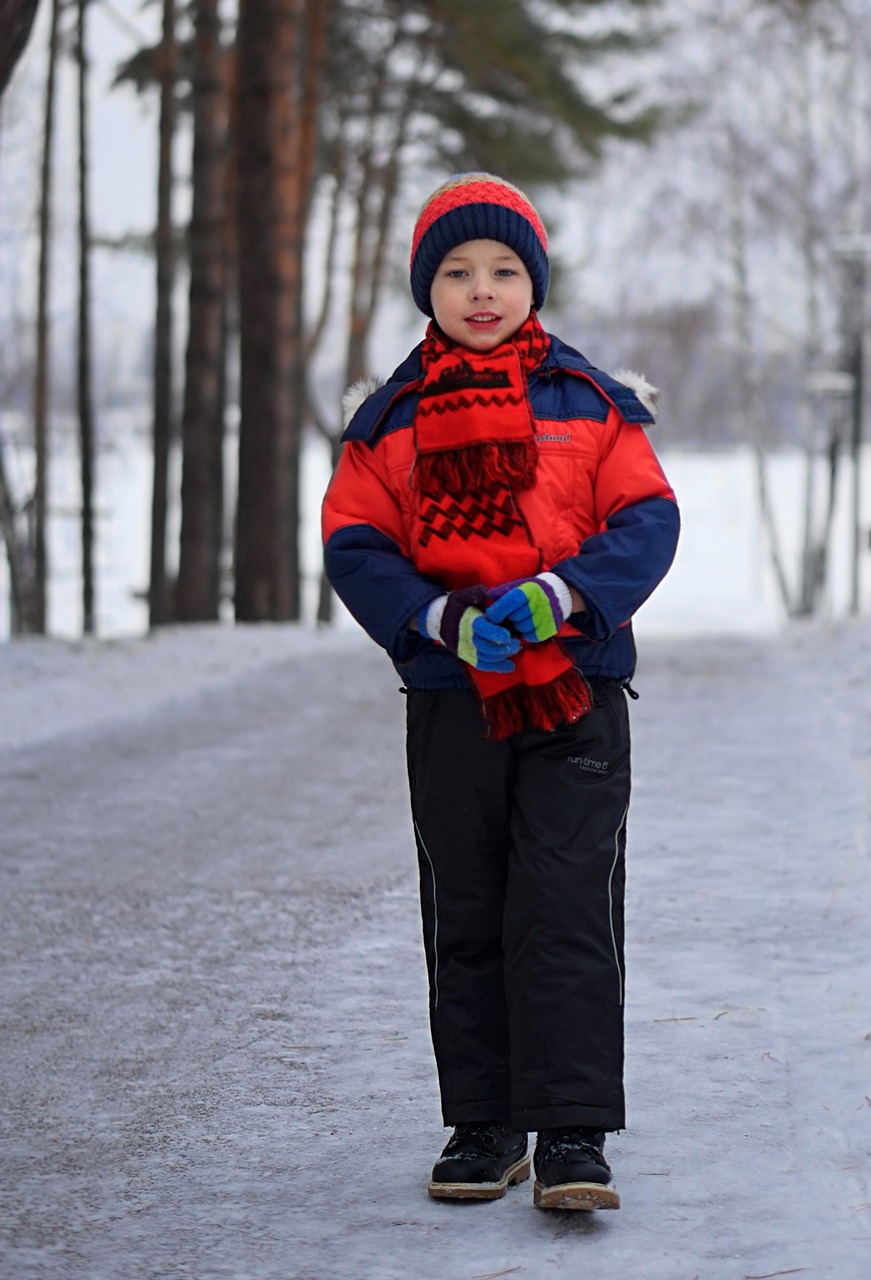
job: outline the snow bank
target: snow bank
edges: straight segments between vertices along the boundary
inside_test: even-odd
[[[69,641],[29,638],[0,645],[0,749],[30,745],[74,729],[82,729],[143,714],[200,691],[233,681],[256,668],[288,659],[315,655],[336,656],[361,643],[358,635],[287,624],[198,625],[161,629],[141,639]]]

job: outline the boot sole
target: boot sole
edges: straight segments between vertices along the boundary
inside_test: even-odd
[[[494,1200],[504,1197],[509,1186],[517,1184],[529,1178],[531,1167],[531,1159],[528,1155],[508,1168],[502,1180],[485,1183],[460,1183],[430,1182],[428,1188],[429,1195],[434,1198],[474,1200]]]
[[[533,1196],[534,1205],[543,1209],[573,1210],[578,1211],[609,1210],[619,1209],[620,1205],[619,1195],[613,1186],[589,1182],[571,1182],[547,1187],[537,1181],[534,1183]]]

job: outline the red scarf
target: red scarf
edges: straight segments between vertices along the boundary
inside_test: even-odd
[[[514,496],[535,485],[538,453],[526,376],[544,360],[550,342],[533,312],[511,340],[487,352],[475,352],[451,342],[431,323],[420,353],[425,375],[414,423],[416,458],[412,482],[418,503],[413,552],[416,568],[450,589],[479,584],[492,588],[517,578],[530,577],[546,568]],[[511,674],[488,673],[466,666],[466,672],[480,698],[489,737],[498,740],[530,727],[547,730],[579,720],[591,707],[590,687],[556,639],[522,647]],[[559,634],[577,634],[566,623]]]

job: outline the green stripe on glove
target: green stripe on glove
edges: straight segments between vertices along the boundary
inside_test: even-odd
[[[488,619],[484,613],[488,600],[487,591],[481,586],[472,586],[451,592],[434,600],[418,614],[418,625],[420,632],[429,638],[438,641],[473,668],[484,671],[506,673],[514,671],[512,658],[521,648],[520,642],[507,628]]]
[[[505,584],[490,591],[490,597],[495,601],[486,609],[485,617],[493,623],[511,626],[527,643],[541,643],[555,636],[572,610],[571,592],[567,583],[556,574],[545,573],[535,577]]]

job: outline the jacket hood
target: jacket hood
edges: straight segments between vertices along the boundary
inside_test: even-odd
[[[614,380],[629,388],[649,412],[654,418],[658,408],[659,390],[648,381],[644,375],[627,368],[620,367],[613,375]]]
[[[654,421],[658,402],[658,390],[643,374],[627,368],[621,368],[612,376],[600,371],[578,352],[551,334],[551,346],[544,365],[580,373],[595,384],[629,421],[636,421],[647,427]],[[347,389],[342,398],[343,424],[346,430],[358,412],[370,397],[380,391],[377,413],[383,411],[394,397],[420,383],[422,373],[418,346],[388,379],[367,377],[356,382]]]
[[[346,429],[353,418],[366,399],[385,384],[385,380],[373,377],[365,377],[352,384],[344,393],[342,397],[342,405],[343,425]]]

